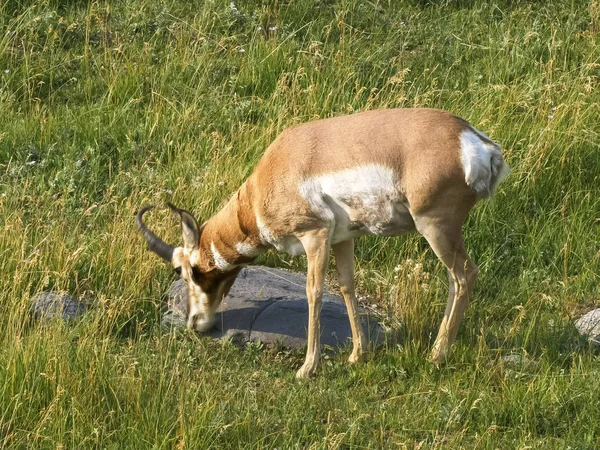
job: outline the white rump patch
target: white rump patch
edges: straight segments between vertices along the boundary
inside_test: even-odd
[[[214,242],[211,242],[211,250],[213,254],[213,258],[215,262],[216,267],[220,270],[223,271],[228,271],[236,267],[235,265],[228,262],[218,251],[215,246]]]
[[[485,134],[475,129],[465,129],[462,133],[460,138],[461,146],[461,161],[465,174],[465,180],[468,186],[475,190],[479,196],[484,197],[492,195],[498,183],[508,174],[509,168],[504,162],[497,144],[487,143],[483,139],[490,140]]]

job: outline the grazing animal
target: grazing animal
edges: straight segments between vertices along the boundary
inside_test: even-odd
[[[348,361],[353,363],[361,359],[367,344],[357,309],[353,277],[354,238],[366,234],[394,236],[416,231],[422,234],[449,272],[450,290],[446,310],[430,357],[438,365],[446,359],[473,289],[478,270],[465,251],[461,227],[469,212],[479,199],[489,197],[509,170],[503,159],[498,145],[463,119],[444,111],[431,109],[389,109],[369,111],[296,125],[283,131],[267,149],[253,172],[223,208],[200,227],[190,212],[168,205],[180,217],[183,234],[183,247],[174,247],[162,241],[145,226],[141,217],[150,207],[143,208],[137,215],[137,223],[151,250],[172,264],[188,286],[188,327],[201,331],[209,329],[221,300],[228,292],[241,268],[271,247],[294,255],[306,253],[308,268],[306,288],[309,308],[307,359],[296,374],[300,379],[316,373],[320,356],[320,315],[323,286],[330,250],[334,253],[340,287],[349,315],[354,347]]]

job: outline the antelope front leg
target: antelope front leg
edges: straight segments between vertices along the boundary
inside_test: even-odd
[[[307,294],[309,311],[308,324],[308,338],[307,353],[305,361],[303,365],[296,374],[297,378],[307,378],[315,374],[319,363],[320,355],[320,318],[322,294],[323,290],[324,278],[327,267],[330,246],[328,230],[319,230],[305,235],[300,238],[306,252],[308,265],[306,290]]]
[[[366,348],[367,342],[358,312],[358,306],[354,288],[354,263],[353,259],[354,253],[354,242],[352,239],[332,245],[333,252],[335,257],[338,277],[338,281],[347,309],[352,332],[353,346],[353,350],[348,360],[351,363],[355,363],[361,360]]]

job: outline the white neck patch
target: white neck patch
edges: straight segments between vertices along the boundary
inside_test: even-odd
[[[215,264],[218,269],[222,271],[228,271],[236,267],[236,265],[229,263],[219,252],[216,248],[214,242],[211,242],[211,250]]]

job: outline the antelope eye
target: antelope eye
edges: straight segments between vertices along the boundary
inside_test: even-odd
[[[174,268],[175,273],[179,276],[181,276],[182,270],[182,268],[181,267],[178,267]]]
[[[200,284],[202,279],[202,274],[198,267],[194,266],[192,268],[192,274],[194,281],[196,284]]]

